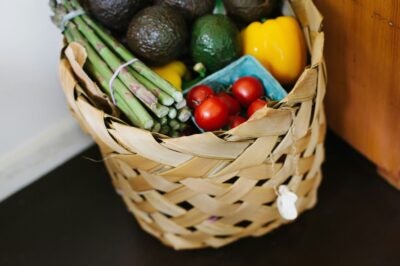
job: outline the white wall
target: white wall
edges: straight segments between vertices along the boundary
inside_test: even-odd
[[[0,0],[0,96],[2,100],[0,106],[0,200],[4,198],[21,187],[33,181],[48,171],[83,149],[90,143],[89,138],[83,135],[78,127],[69,114],[63,94],[58,81],[58,60],[61,42],[61,36],[58,29],[50,22],[50,9],[48,5],[48,0]]]

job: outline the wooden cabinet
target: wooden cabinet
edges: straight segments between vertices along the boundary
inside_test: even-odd
[[[325,54],[329,73],[328,90],[326,100],[327,113],[330,127],[348,142],[377,165],[381,173],[394,185],[400,188],[400,0],[314,0],[324,17],[324,28],[326,35],[326,49]]]

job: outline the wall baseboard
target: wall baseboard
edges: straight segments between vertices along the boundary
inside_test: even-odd
[[[0,157],[0,202],[14,193],[35,181],[47,173],[90,146],[93,142],[90,137],[85,135],[70,115],[50,126],[37,136],[22,144],[13,150],[5,154]]]

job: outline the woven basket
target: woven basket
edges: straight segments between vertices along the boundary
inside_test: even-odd
[[[118,112],[107,98],[82,69],[86,56],[85,50],[77,44],[72,44],[63,50],[60,66],[61,79],[70,109],[82,128],[91,135],[99,147],[115,187],[142,228],[166,244],[176,249],[187,249],[209,247],[220,247],[246,236],[261,236],[287,222],[279,215],[276,202],[277,197],[276,188],[284,183],[299,197],[296,205],[299,213],[315,206],[317,190],[321,179],[321,166],[324,156],[324,141],[326,126],[323,104],[327,79],[323,55],[324,34],[321,30],[322,17],[311,0],[291,0],[291,5],[302,25],[311,57],[311,65],[306,69],[289,95],[276,106],[260,110],[249,122],[223,134],[206,133],[177,138],[169,138],[130,126],[117,118]]]

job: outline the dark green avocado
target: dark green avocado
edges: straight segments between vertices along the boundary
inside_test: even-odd
[[[142,10],[134,16],[128,28],[126,37],[128,45],[134,54],[135,54],[147,62],[154,65],[162,65],[177,58],[185,52],[188,36],[187,28],[185,20],[182,14],[178,11],[172,8],[164,6],[151,6]]]
[[[144,0],[81,0],[84,7],[92,16],[109,29],[120,33],[125,32],[128,26],[131,19],[134,15],[137,12],[146,5],[148,1]]]
[[[236,26],[227,16],[218,14],[220,15],[207,15],[197,19],[193,27],[191,43],[191,52],[193,60],[197,63],[203,63],[209,72],[214,72],[224,67],[239,57],[241,53],[241,48],[239,32]]]
[[[160,4],[174,8],[178,9],[184,15],[186,19],[191,20],[204,15],[207,14],[212,13],[213,10],[215,5],[215,0],[155,0],[155,4]]]
[[[228,15],[238,21],[248,23],[262,19],[270,16],[280,4],[281,0],[223,0],[223,2],[227,11]]]

